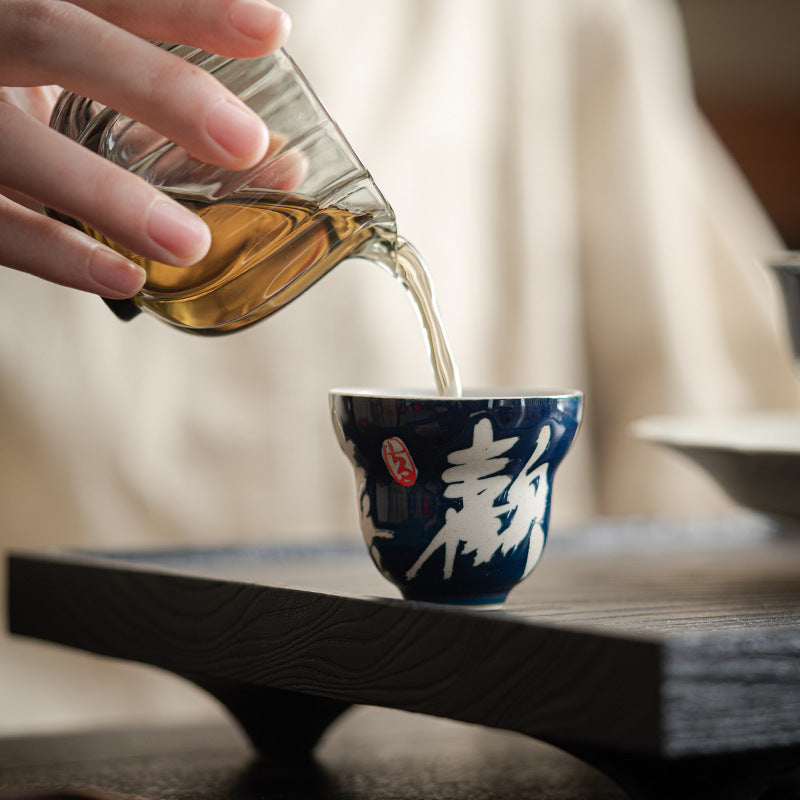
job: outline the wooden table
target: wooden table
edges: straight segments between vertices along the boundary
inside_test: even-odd
[[[546,747],[545,741],[597,767],[636,798],[758,798],[766,786],[794,797],[793,771],[800,766],[800,535],[779,533],[759,517],[746,516],[717,521],[603,520],[550,542],[534,576],[517,588],[502,611],[480,612],[402,601],[370,565],[362,545],[309,548],[247,548],[139,553],[16,553],[9,561],[11,631],[160,667],[190,679],[221,699],[258,749],[272,759],[296,760],[311,752],[330,724],[352,705],[386,707],[480,725],[485,736],[513,736],[488,729],[519,732],[536,740],[513,747]],[[436,746],[431,745],[418,755],[437,760]],[[359,756],[369,759],[369,735]]]
[[[0,741],[0,796],[55,789],[88,790],[117,798],[159,800],[467,800],[627,800],[623,791],[604,775],[561,750],[521,735],[392,710],[361,707],[346,712],[330,729],[315,750],[313,760],[260,758],[236,727],[228,726],[93,732]]]

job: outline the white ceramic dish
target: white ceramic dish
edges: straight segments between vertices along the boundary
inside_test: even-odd
[[[635,423],[631,430],[637,437],[667,446],[691,459],[706,471],[733,500],[750,509],[800,521],[800,412],[765,412],[739,414],[648,417]]]

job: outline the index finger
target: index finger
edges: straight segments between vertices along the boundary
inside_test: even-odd
[[[236,58],[250,58],[267,54],[281,47],[287,40],[291,26],[289,16],[282,10],[266,0],[136,0],[72,0],[75,4],[108,21],[143,38],[177,44],[190,44],[221,55]]]

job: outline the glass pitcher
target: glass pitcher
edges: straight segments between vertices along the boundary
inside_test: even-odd
[[[131,254],[80,222],[52,213],[119,251],[146,269],[147,279],[141,291],[131,300],[107,300],[117,315],[128,320],[144,309],[177,328],[204,335],[227,333],[259,321],[290,302],[346,257],[367,257],[391,269],[397,237],[394,212],[289,55],[283,49],[263,58],[239,60],[222,57],[186,45],[158,45],[213,74],[262,118],[270,129],[270,152],[256,167],[238,172],[200,162],[150,128],[95,101],[67,92],[61,94],[51,118],[50,126],[149,182],[201,216],[212,231],[212,245],[206,257],[191,267],[175,267]]]

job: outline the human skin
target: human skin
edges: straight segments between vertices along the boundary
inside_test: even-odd
[[[40,213],[43,205],[78,219],[133,253],[178,266],[190,265],[206,255],[211,235],[202,221],[154,187],[49,128],[47,122],[61,86],[104,103],[148,125],[181,146],[198,159],[230,169],[243,169],[257,164],[269,150],[269,134],[261,120],[208,73],[149,43],[153,40],[189,44],[233,58],[263,56],[283,45],[291,29],[286,13],[263,0],[15,0],[0,0],[0,263],[56,283],[112,298],[132,297],[144,284],[144,270],[89,236]]]

